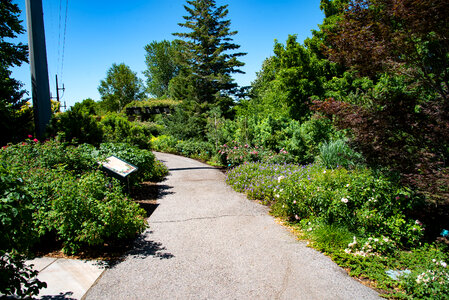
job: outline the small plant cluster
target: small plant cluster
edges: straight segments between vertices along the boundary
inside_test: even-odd
[[[263,146],[251,146],[247,144],[241,144],[234,140],[230,143],[221,145],[218,153],[220,154],[223,165],[230,167],[234,167],[245,163],[254,162],[260,162],[283,163],[291,162],[293,158],[287,151],[283,148],[277,153],[272,150],[268,149]]]

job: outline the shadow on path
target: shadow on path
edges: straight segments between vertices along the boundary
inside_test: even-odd
[[[163,259],[169,259],[174,257],[174,255],[165,251],[167,249],[159,242],[149,241],[145,239],[151,235],[153,231],[148,231],[143,235],[139,236],[136,240],[134,244],[134,248],[126,255],[131,257],[136,258],[144,259],[151,256],[156,258]]]
[[[76,300],[76,298],[72,298],[73,292],[67,292],[65,293],[61,293],[57,295],[46,295],[40,296],[40,299],[45,300]]]
[[[213,167],[188,167],[186,168],[172,168],[168,170],[171,171],[177,171],[194,170],[208,169],[213,170],[218,170],[217,168]]]

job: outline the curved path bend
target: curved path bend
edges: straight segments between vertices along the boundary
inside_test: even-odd
[[[350,277],[327,257],[308,247],[275,221],[267,212],[267,208],[246,199],[245,195],[234,192],[224,181],[225,176],[217,169],[190,159],[168,154],[156,153],[157,158],[165,163],[170,170],[167,180],[160,184],[159,205],[149,219],[149,228],[136,243],[134,250],[128,253],[124,261],[105,271],[99,280],[86,294],[85,299],[355,299],[379,299],[378,294]]]

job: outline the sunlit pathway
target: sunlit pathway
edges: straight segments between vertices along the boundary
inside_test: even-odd
[[[246,199],[243,195],[235,192],[225,184],[223,175],[220,171],[193,160],[168,154],[158,154],[156,156],[170,168],[170,174],[167,180],[161,183],[161,193],[158,206],[149,219],[150,227],[138,242],[135,249],[129,253],[124,261],[105,271],[96,284],[87,293],[86,299],[356,299],[379,299],[377,293],[354,280],[328,258],[312,249],[306,247],[305,243],[297,241],[286,229],[276,223],[264,207]]]

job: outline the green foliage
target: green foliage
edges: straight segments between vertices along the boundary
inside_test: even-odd
[[[190,114],[185,108],[184,103],[183,106],[176,107],[174,111],[168,116],[162,120],[162,121],[165,126],[165,133],[173,136],[179,140],[198,139],[206,138],[204,133],[206,126],[206,119],[204,115],[196,114]]]
[[[153,137],[151,140],[152,148],[156,151],[171,153],[176,153],[176,149],[177,139],[170,135],[161,135],[157,137]]]
[[[448,299],[449,291],[449,271],[448,267],[449,257],[447,251],[434,247],[423,247],[425,248],[415,250],[411,253],[404,254],[402,259],[410,264],[413,264],[413,272],[409,275],[402,279],[404,288],[408,296],[421,299]]]
[[[79,104],[75,104],[72,108],[65,112],[55,114],[47,131],[50,135],[55,135],[60,132],[62,132],[67,140],[82,143],[87,143],[97,145],[103,140],[103,131],[100,124],[92,113],[94,106],[91,101],[88,99]]]
[[[0,221],[2,226],[0,226],[0,268],[2,271],[0,275],[0,294],[9,295],[16,295],[20,297],[29,297],[38,294],[40,288],[45,287],[45,284],[34,278],[38,273],[24,264],[25,256],[30,248],[37,239],[37,231],[30,224],[33,220],[33,213],[35,209],[32,196],[26,187],[22,179],[12,170],[7,168],[3,161],[0,165]]]
[[[334,141],[324,142],[320,147],[320,152],[317,161],[327,168],[335,169],[333,168],[343,167],[347,169],[351,169],[361,164],[363,160],[362,156],[354,151],[349,147],[344,139],[339,139]]]
[[[346,227],[349,230],[366,237],[373,235],[377,237],[382,235],[399,244],[408,246],[416,244],[422,235],[421,226],[413,220],[409,219],[406,215],[413,207],[413,202],[410,198],[410,192],[382,175],[376,175],[368,169],[356,169],[351,171],[341,168],[332,170],[324,168],[318,165],[311,165],[306,167],[294,166],[285,166],[251,163],[240,166],[229,172],[227,182],[240,191],[248,192],[251,197],[275,203],[275,212],[279,215],[286,216],[292,220],[317,219],[326,224]]]
[[[213,145],[208,142],[199,140],[189,139],[191,140],[181,141],[183,140],[178,141],[175,147],[177,153],[179,153],[185,156],[204,160],[208,160],[214,152]]]
[[[4,185],[7,193],[1,207],[1,215],[6,224],[12,224],[14,231],[10,230],[2,235],[10,241],[14,241],[13,234],[23,236],[26,242],[32,243],[37,236],[41,237],[53,232],[63,243],[65,252],[74,253],[86,246],[101,245],[105,242],[115,241],[131,238],[144,229],[146,224],[144,211],[135,203],[128,200],[121,183],[99,171],[100,166],[98,162],[111,155],[119,157],[137,166],[139,170],[131,175],[130,183],[135,184],[144,180],[160,180],[169,172],[161,163],[155,163],[154,155],[149,151],[125,144],[101,144],[98,150],[92,145],[69,146],[57,140],[51,140],[45,143],[28,140],[21,144],[7,146],[0,151],[0,159],[12,169],[21,174],[23,186],[27,193],[20,197],[21,186],[13,181]],[[14,189],[10,191],[6,187],[11,185]],[[27,216],[25,221],[21,221],[22,216]],[[15,198],[24,200],[14,202]]]
[[[19,35],[25,32],[20,20],[19,21],[20,11],[18,5],[9,0],[5,0],[0,3],[0,96],[0,130],[2,133],[0,139],[0,145],[5,145],[9,142],[17,142],[25,138],[31,132],[33,132],[32,115],[32,111],[26,108],[28,99],[24,98],[26,92],[22,90],[23,84],[17,80],[11,77],[12,73],[10,68],[16,66],[20,66],[27,61],[28,49],[27,45],[20,43],[14,43],[13,40]]]
[[[180,50],[180,41],[170,41],[164,40],[160,42],[154,41],[144,47],[146,52],[145,61],[147,68],[144,72],[144,74],[147,78],[147,90],[149,94],[159,97],[168,96],[169,92],[169,86],[170,82],[179,72],[180,66],[176,59],[177,54]]]
[[[234,141],[230,142],[230,143],[220,146],[219,154],[221,155],[221,164],[230,167],[234,167],[242,164],[246,164],[250,162],[280,163],[284,163],[291,162],[293,159],[286,150],[282,149],[278,153],[266,148],[263,146],[251,146],[247,144],[242,145]]]
[[[151,145],[150,142],[151,136],[152,136],[148,127],[139,124],[135,122],[129,122],[127,118],[121,114],[113,113],[107,113],[101,120],[101,124],[104,134],[104,141],[109,142],[128,143],[139,147],[148,149]]]
[[[129,103],[125,106],[125,108],[132,107],[146,107],[150,108],[161,107],[167,107],[171,109],[175,108],[183,102],[180,101],[166,98],[168,99],[162,98],[164,99],[157,99],[139,100],[135,100]]]
[[[142,100],[145,95],[143,85],[141,79],[138,78],[136,73],[131,70],[128,66],[122,63],[123,64],[113,64],[111,68],[108,71],[105,80],[101,80],[98,90],[102,98],[100,106],[107,111],[116,112],[121,112],[126,105],[132,101],[137,100]]]
[[[17,297],[23,299],[27,299],[39,294],[40,289],[47,287],[47,284],[37,279],[38,272],[25,264],[25,257],[19,254],[14,254],[6,253],[0,249],[0,268],[3,272],[0,272],[0,294],[8,296]]]
[[[191,0],[184,6],[188,14],[184,18],[186,22],[178,25],[187,29],[187,32],[173,34],[185,40],[181,42],[181,60],[183,70],[174,83],[178,86],[189,86],[183,91],[190,93],[183,96],[191,102],[193,111],[204,113],[211,108],[208,106],[218,106],[227,115],[233,102],[230,96],[236,93],[237,85],[230,76],[234,73],[242,73],[238,68],[245,65],[237,59],[245,54],[232,52],[241,46],[232,43],[232,37],[238,31],[230,31],[230,20],[225,20],[228,13],[227,5],[217,7],[214,0]]]

